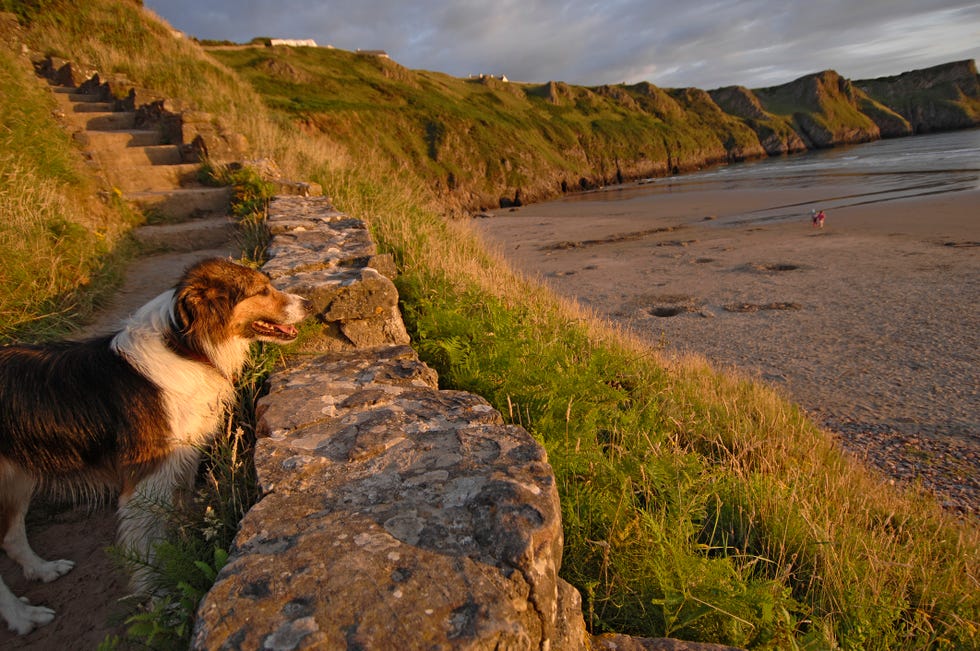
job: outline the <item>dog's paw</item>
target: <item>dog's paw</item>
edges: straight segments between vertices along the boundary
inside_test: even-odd
[[[46,561],[30,568],[24,568],[24,574],[28,579],[41,581],[47,583],[59,578],[73,569],[75,562],[68,560],[57,560],[53,561]]]
[[[55,618],[55,611],[49,608],[41,606],[31,606],[26,598],[21,598],[12,604],[7,604],[3,609],[3,617],[7,621],[8,629],[20,635],[25,635],[40,626],[50,623]]]

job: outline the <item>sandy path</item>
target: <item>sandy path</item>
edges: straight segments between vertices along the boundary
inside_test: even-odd
[[[666,343],[668,353],[696,352],[720,367],[735,366],[779,387],[823,424],[841,435],[842,443],[896,478],[917,480],[939,492],[947,506],[960,511],[980,513],[980,271],[980,190],[830,209],[824,229],[813,229],[807,216],[825,197],[846,195],[854,189],[819,187],[791,189],[741,188],[650,192],[632,186],[505,212],[475,222],[476,228],[519,269],[541,278],[558,291],[635,330],[654,344]],[[759,215],[797,213],[794,221],[767,221]]]

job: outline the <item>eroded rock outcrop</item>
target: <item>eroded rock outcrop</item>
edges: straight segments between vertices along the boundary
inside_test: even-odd
[[[768,155],[775,155],[805,151],[806,145],[793,128],[790,122],[768,112],[763,107],[757,96],[749,89],[739,86],[729,86],[709,91],[711,97],[725,112],[742,119],[750,127],[755,131],[763,148]]]
[[[831,70],[808,75],[787,84],[767,88],[757,89],[755,93],[765,110],[777,114],[792,106],[792,118],[794,128],[809,148],[825,148],[843,144],[852,144],[874,140],[880,138],[880,130],[876,123],[857,109],[857,94],[850,81]]]
[[[860,88],[871,97],[894,110],[909,122],[915,133],[920,133],[969,128],[980,125],[980,80],[975,61],[965,60],[907,72],[894,76],[855,81],[854,85]]]

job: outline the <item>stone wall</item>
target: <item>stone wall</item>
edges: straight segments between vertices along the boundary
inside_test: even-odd
[[[378,255],[363,223],[333,210],[326,198],[278,197],[269,208],[269,225],[273,235],[265,270],[278,286],[311,298],[322,335],[318,353],[296,357],[270,379],[269,393],[258,404],[260,431],[254,462],[264,498],[244,517],[229,560],[199,609],[193,649],[670,649],[719,647],[611,636],[595,638],[586,634],[578,591],[559,578],[563,532],[555,480],[544,449],[522,428],[505,424],[500,414],[478,395],[438,389],[436,373],[416,357],[398,311],[391,259]]]

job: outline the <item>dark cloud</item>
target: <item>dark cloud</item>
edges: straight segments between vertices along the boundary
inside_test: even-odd
[[[245,42],[256,36],[307,38],[346,49],[385,49],[402,65],[463,76],[480,72],[502,74],[523,81],[561,80],[588,85],[646,80],[665,87],[695,86],[705,88],[736,84],[757,87],[786,82],[808,73],[832,68],[851,79],[887,75],[949,61],[980,57],[980,3],[954,0],[756,0],[669,2],[665,0],[574,0],[567,2],[548,0],[482,0],[402,2],[391,0],[361,0],[355,3],[300,0],[145,0],[144,4],[179,29],[197,37]]]

